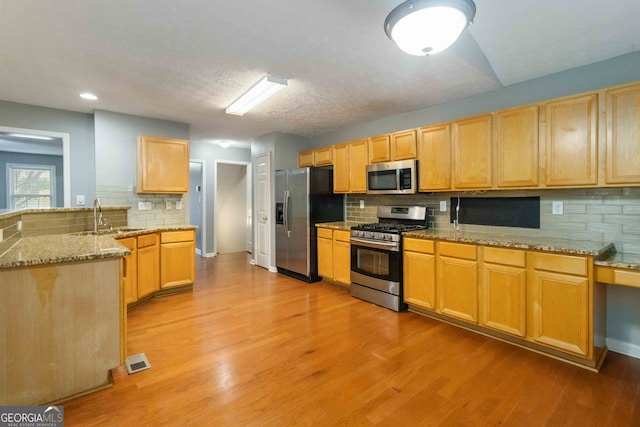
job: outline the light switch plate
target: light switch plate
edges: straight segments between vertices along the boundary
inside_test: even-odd
[[[442,212],[446,212],[447,210],[447,208],[446,201],[440,201],[440,211]]]
[[[146,210],[151,210],[152,206],[152,203],[150,202],[138,202],[138,209],[139,211]]]
[[[176,201],[175,209],[178,210],[184,209],[183,208],[183,202],[181,201]]]
[[[563,201],[553,201],[552,204],[552,214],[555,215],[563,215]]]

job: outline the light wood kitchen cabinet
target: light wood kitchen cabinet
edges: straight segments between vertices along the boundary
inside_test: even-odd
[[[350,231],[346,230],[333,230],[333,265],[334,281],[347,285],[350,285],[351,281],[350,279],[351,267],[350,258],[351,258],[350,235]]]
[[[148,234],[137,236],[137,298],[139,299],[155,292],[159,290],[159,254],[160,250],[159,245],[159,238],[158,233],[152,233]]]
[[[379,135],[381,136],[370,137],[368,143],[368,159],[369,163],[374,163],[390,161],[391,159],[391,139],[390,135]]]
[[[314,166],[314,150],[306,150],[308,151],[304,151],[298,152],[298,167],[302,168],[303,167],[307,167]]]
[[[430,191],[451,190],[451,124],[445,124],[420,128],[418,131],[418,139],[417,146],[419,178],[419,190],[426,192]]]
[[[366,182],[367,178],[366,171],[366,167],[368,163],[368,143],[367,139],[354,141],[349,143],[349,177],[350,187],[349,192],[354,193],[366,193]]]
[[[438,311],[444,314],[473,323],[478,323],[478,268],[477,249],[476,245],[445,242],[438,242],[437,271],[437,285]]]
[[[598,102],[596,93],[592,93],[549,102],[544,105],[544,116],[541,121],[545,128],[546,144],[546,160],[545,185],[554,187],[565,186],[588,186],[597,184],[598,174],[597,138]]]
[[[391,136],[391,160],[394,161],[416,159],[417,155],[417,133],[416,129],[409,130],[393,133]]]
[[[418,239],[412,238],[403,238],[403,272],[404,300],[407,304],[430,310],[436,310],[436,271],[435,248],[435,242],[431,240]]]
[[[333,146],[334,156],[333,181],[334,189],[334,193],[348,193],[350,188],[350,175],[349,152],[349,143],[341,143]]]
[[[526,296],[527,284],[526,255],[525,251],[506,248],[482,247],[483,261],[481,265],[481,276],[479,292],[480,325],[520,337],[524,338],[526,334]]]
[[[334,269],[333,262],[334,264],[333,249],[333,230],[324,228],[317,228],[317,253],[318,275],[329,280],[333,280],[334,274]]]
[[[189,189],[189,141],[185,140],[143,135],[139,135],[137,146],[137,193],[187,193]]]
[[[318,275],[327,280],[333,281],[347,286],[351,284],[350,277],[351,266],[350,263],[350,231],[346,230],[335,230],[324,228],[318,228],[317,243],[318,271]]]
[[[534,187],[539,185],[539,109],[538,105],[534,105],[496,112],[495,117],[495,128],[496,188],[515,188]]]
[[[592,354],[592,338],[590,292],[592,274],[589,268],[589,264],[586,257],[529,252],[527,262],[529,278],[529,304],[531,331],[531,340],[564,351],[590,358]]]
[[[137,299],[137,237],[126,237],[128,238],[118,239],[118,242],[129,249],[132,254],[123,257],[123,276],[125,296],[125,303],[128,304],[135,302]]]
[[[606,184],[640,184],[640,84],[636,83],[606,91],[606,111],[607,125],[606,132],[607,136],[606,147]]]
[[[181,231],[161,232],[160,261],[160,288],[164,289],[193,284],[195,280],[195,230],[185,230]]]
[[[452,163],[453,169],[453,189],[484,189],[492,187],[492,115],[482,115],[463,120],[457,121],[453,124],[453,159]]]

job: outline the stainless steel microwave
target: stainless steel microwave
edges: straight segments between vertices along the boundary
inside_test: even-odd
[[[404,160],[402,161],[386,162],[367,165],[367,194],[413,194],[417,192],[417,160]]]

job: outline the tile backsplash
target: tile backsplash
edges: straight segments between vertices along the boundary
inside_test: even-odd
[[[604,242],[614,242],[618,251],[627,253],[640,254],[640,187],[616,188],[500,191],[472,192],[420,193],[415,195],[377,195],[351,194],[347,195],[346,216],[348,221],[367,222],[377,222],[376,209],[378,205],[404,205],[419,204],[428,206],[430,228],[441,229],[453,229],[450,219],[450,197],[517,197],[540,196],[540,229],[519,228],[461,224],[459,230],[466,231],[523,236],[563,238]],[[552,205],[554,201],[563,201],[563,215],[552,215]],[[447,212],[439,212],[440,201],[447,201]],[[364,200],[364,209],[360,208],[360,200]]]

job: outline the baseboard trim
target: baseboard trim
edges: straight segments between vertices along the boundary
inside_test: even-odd
[[[209,257],[214,257],[218,254],[215,252],[208,252],[210,253],[204,253],[206,254],[202,257],[208,258]]]
[[[609,350],[610,351],[626,355],[632,357],[640,359],[640,346],[612,338],[606,338],[606,344]]]

